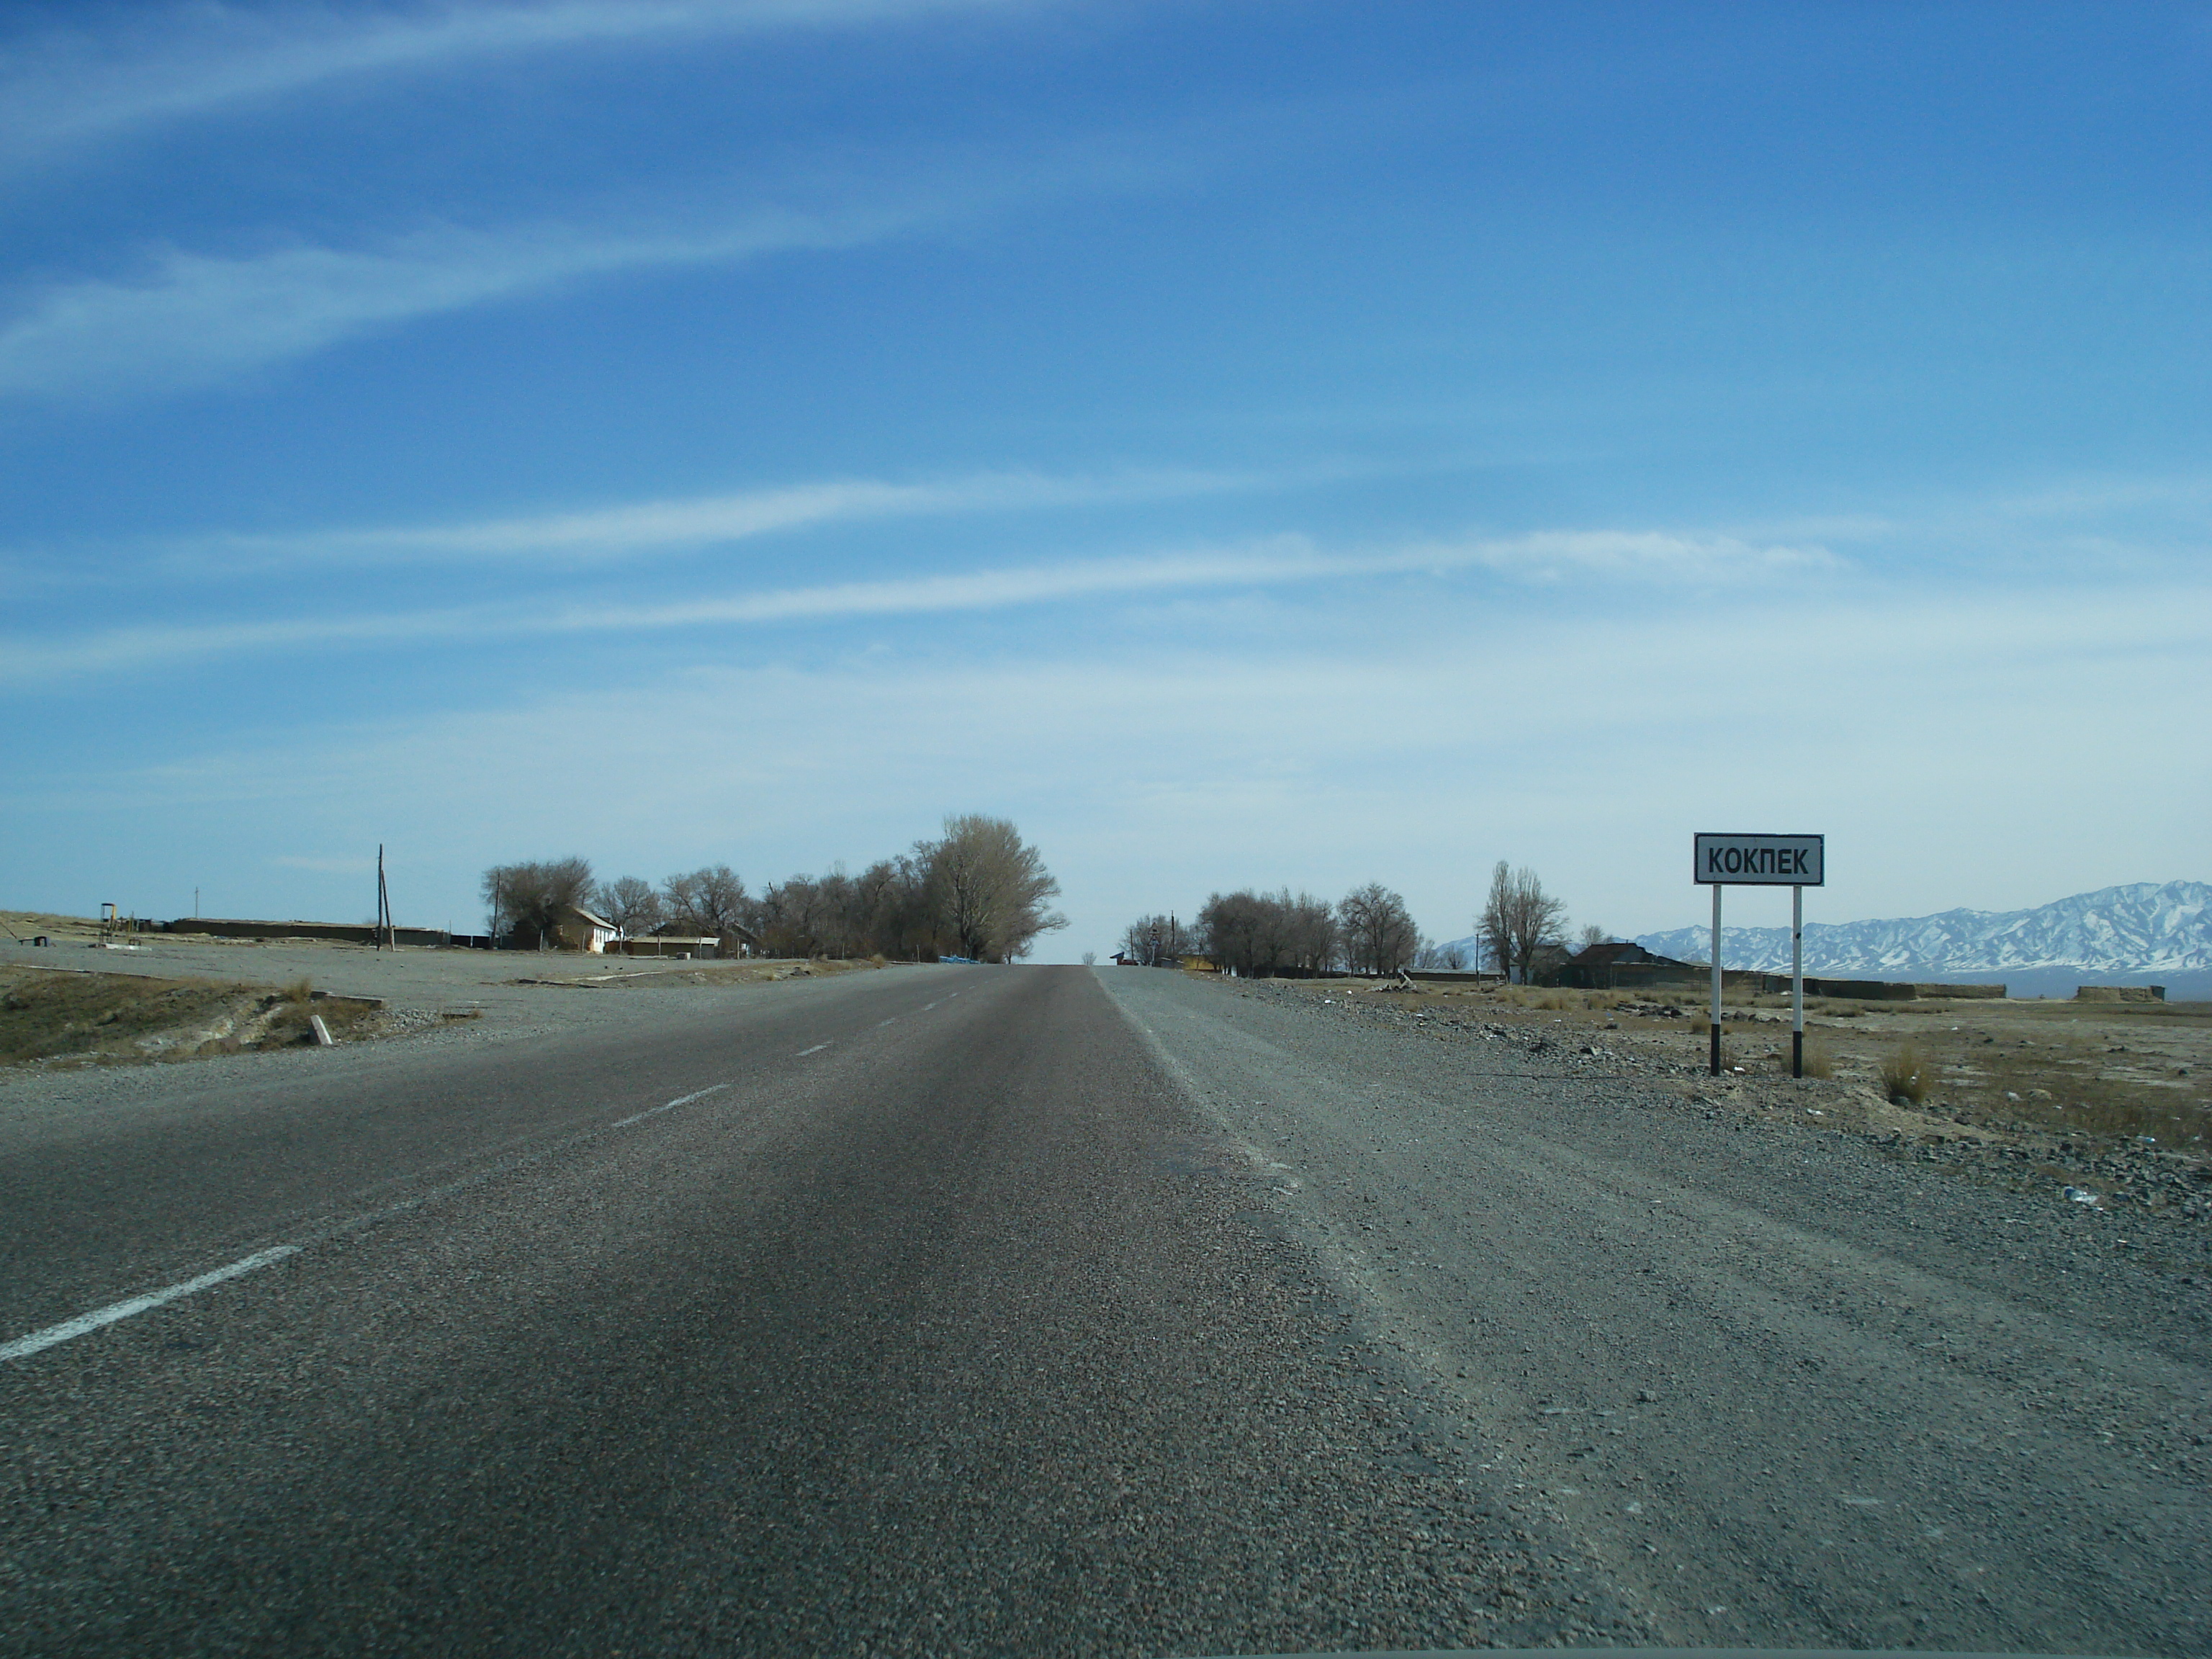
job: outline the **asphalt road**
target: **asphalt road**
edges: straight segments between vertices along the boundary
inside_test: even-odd
[[[1591,1627],[1520,1537],[1351,1385],[1348,1313],[1250,1200],[1247,1180],[1087,970],[927,969],[629,1006],[568,1039],[345,1050],[145,1071],[64,1110],[15,1099],[0,1146],[0,1342],[289,1246],[295,1252],[189,1296],[0,1363],[0,1651],[99,1653],[1199,1652],[1547,1640]]]
[[[2203,1286],[2123,1256],[2002,1231],[1964,1187],[1900,1203],[1914,1178],[1814,1141],[1726,1133],[1674,1102],[1364,1029],[1168,974],[925,968],[592,1006],[574,1030],[514,1040],[389,1044],[143,1070],[71,1095],[49,1079],[0,1084],[0,1651],[40,1653],[1213,1653],[1628,1642],[2190,1653],[2208,1646],[2208,1513],[2191,1451],[2209,1376]],[[62,1340],[72,1320],[244,1262],[246,1272]]]

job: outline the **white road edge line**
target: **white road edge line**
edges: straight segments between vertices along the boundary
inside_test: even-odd
[[[729,1083],[724,1082],[706,1087],[655,1107],[616,1121],[610,1125],[611,1128],[626,1127],[684,1105],[730,1086]]]
[[[825,1048],[830,1045],[827,1042],[817,1044],[799,1052],[795,1057],[805,1057]]]
[[[122,1320],[191,1295],[301,1252],[301,1246],[286,1244],[269,1248],[183,1283],[122,1301],[26,1335],[0,1346],[0,1361],[24,1358]]]

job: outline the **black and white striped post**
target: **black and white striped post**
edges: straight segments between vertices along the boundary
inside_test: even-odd
[[[1722,1070],[1722,889],[1727,885],[1790,885],[1792,889],[1792,1075],[1803,1076],[1802,889],[1824,884],[1825,836],[1787,836],[1700,833],[1693,837],[1693,874],[1696,883],[1712,886],[1710,1069],[1716,1077]]]

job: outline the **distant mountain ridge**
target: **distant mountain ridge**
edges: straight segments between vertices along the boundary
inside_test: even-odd
[[[2192,975],[2212,971],[2212,884],[2186,881],[2113,886],[2070,896],[2031,909],[1996,913],[1960,908],[1923,917],[1838,923],[1807,922],[1804,930],[1804,966],[1808,973],[1844,977],[1914,978],[2061,969],[2091,976],[2141,976],[2161,973]],[[1785,927],[1723,928],[1723,967],[1787,972],[1790,965],[1790,931]],[[1635,942],[1657,953],[1686,961],[1709,961],[1711,928],[1693,926],[1638,936]]]

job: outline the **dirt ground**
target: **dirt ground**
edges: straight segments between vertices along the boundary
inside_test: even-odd
[[[378,1034],[381,1006],[374,1001],[319,994],[305,980],[280,990],[214,981],[0,966],[0,1064],[89,1065],[171,1060],[319,1042],[311,1022],[319,1017],[335,1042]]]
[[[1316,1002],[1318,1012],[1346,1012],[1429,1030],[1442,1041],[1506,1041],[1574,1069],[1649,1078],[1714,1115],[1735,1113],[1867,1137],[1897,1158],[1942,1165],[2069,1201],[2212,1224],[2212,1005],[1985,1000],[1878,1003],[1808,999],[1808,1060],[1828,1075],[1792,1079],[1788,996],[1747,998],[1723,1005],[1723,1075],[1709,1074],[1709,1030],[1701,1006],[1626,994],[1326,980],[1257,981]]]
[[[308,1018],[318,1014],[340,1044],[478,1027],[514,1030],[566,1023],[579,993],[701,990],[865,969],[876,964],[758,960],[726,962],[404,947],[393,951],[313,939],[234,940],[187,935],[106,933],[90,919],[0,911],[0,1064],[57,1068],[172,1060],[314,1042]]]

